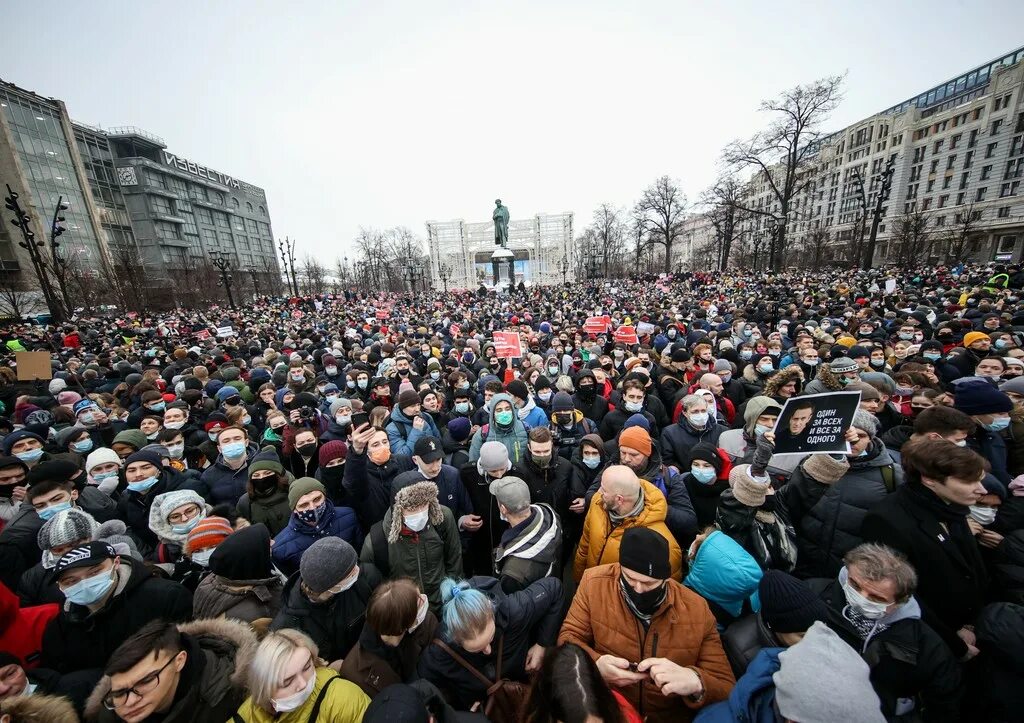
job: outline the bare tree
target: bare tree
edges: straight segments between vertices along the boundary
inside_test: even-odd
[[[928,258],[935,240],[932,232],[929,228],[929,220],[927,214],[916,208],[908,211],[893,221],[890,239],[894,252],[891,260],[901,265],[906,266],[919,263]]]
[[[604,277],[610,277],[610,267],[620,267],[619,261],[623,251],[622,242],[625,230],[621,216],[622,212],[620,208],[606,202],[601,204],[593,213],[593,221],[590,228],[593,232],[596,255],[602,259],[602,269]],[[615,268],[616,276],[624,275],[621,268]]]
[[[636,205],[634,213],[642,215],[647,221],[649,243],[663,246],[665,250],[664,269],[666,273],[671,272],[672,262],[671,250],[676,240],[683,236],[683,224],[687,202],[686,196],[674,180],[665,175],[659,178],[645,190]]]
[[[716,269],[725,270],[728,266],[730,256],[740,225],[747,214],[742,205],[744,187],[733,173],[723,175],[709,188],[702,194],[701,201],[702,205],[709,207],[708,218],[715,230],[716,243],[714,256],[711,260]]]
[[[983,233],[977,227],[983,213],[974,209],[975,204],[971,203],[962,211],[955,214],[954,224],[949,227],[939,242],[945,250],[947,263],[967,261],[978,250]]]
[[[25,280],[12,273],[2,273],[0,277],[0,317],[8,318],[20,321],[27,316],[40,313],[46,309],[41,294],[30,289]]]
[[[327,269],[318,261],[307,253],[298,269],[298,279],[302,293],[306,296],[325,293],[327,289]]]
[[[819,269],[824,259],[825,250],[831,242],[831,233],[827,229],[819,227],[811,230],[804,235],[802,241],[802,261],[804,262],[799,265],[815,269]]]
[[[841,101],[843,76],[830,76],[806,85],[800,85],[783,92],[778,98],[762,101],[760,109],[775,115],[769,127],[745,141],[734,141],[723,151],[723,160],[735,170],[754,170],[754,182],[765,182],[772,202],[765,206],[755,206],[747,199],[743,208],[750,213],[771,216],[778,222],[768,245],[768,267],[777,270],[782,264],[786,244],[787,224],[795,217],[794,201],[813,180],[813,165],[824,136],[819,128]]]

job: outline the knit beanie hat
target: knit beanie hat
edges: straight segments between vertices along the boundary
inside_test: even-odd
[[[41,436],[33,432],[22,429],[14,431],[4,437],[2,441],[3,453],[6,455],[11,455],[11,450],[16,442],[25,439],[34,439],[42,443],[46,442]]]
[[[358,561],[356,552],[348,542],[340,538],[331,536],[319,539],[307,548],[301,555],[299,569],[302,582],[313,593],[319,594],[331,589],[348,576],[355,567]]]
[[[971,331],[964,335],[962,344],[964,348],[970,347],[970,345],[978,341],[985,340],[991,340],[989,335],[985,333],[976,331]]]
[[[272,471],[279,475],[283,475],[285,471],[276,451],[273,447],[269,447],[263,449],[254,456],[248,467],[248,473],[250,480],[253,473],[257,471],[268,470]]]
[[[878,401],[882,398],[880,392],[873,386],[862,381],[847,385],[846,391],[860,392],[861,396],[861,401]]]
[[[418,394],[413,389],[408,389],[399,393],[397,401],[399,410],[416,405],[420,404],[421,400]]]
[[[301,477],[290,484],[288,491],[288,496],[289,508],[294,511],[297,504],[300,498],[312,492],[317,491],[323,493],[326,497],[326,490],[323,484],[314,478],[308,477]]]
[[[527,385],[521,380],[517,379],[508,383],[506,387],[507,392],[514,397],[524,400],[529,399],[530,395]]]
[[[559,391],[553,396],[551,408],[553,413],[571,411],[574,407],[573,401],[571,395],[563,391]]]
[[[322,445],[319,449],[319,466],[325,466],[330,462],[339,459],[345,460],[347,455],[347,446],[344,441],[336,440],[332,440]]]
[[[37,535],[37,542],[40,549],[46,551],[53,548],[84,540],[90,541],[94,539],[99,529],[99,524],[90,514],[79,508],[75,507],[59,512],[43,524]]]
[[[848,359],[866,358],[870,357],[870,350],[865,346],[859,344],[850,347],[847,353]]]
[[[619,437],[618,444],[620,448],[625,447],[635,450],[648,457],[650,457],[653,451],[652,445],[649,433],[640,427],[636,426],[627,428],[622,431]]]
[[[802,470],[815,480],[823,484],[829,485],[838,482],[849,470],[850,465],[848,459],[844,455],[840,460],[828,454],[811,454],[802,463]]]
[[[711,464],[720,478],[722,475],[724,461],[722,457],[715,446],[709,443],[699,443],[691,447],[689,461],[691,467],[694,460],[700,460]]]
[[[637,427],[643,429],[649,434],[651,430],[650,421],[641,413],[635,413],[626,419],[622,429],[625,430],[633,427]]]
[[[807,631],[815,621],[827,622],[828,618],[828,609],[824,602],[812,592],[805,582],[794,577],[783,571],[771,569],[765,572],[759,584],[760,614],[771,631],[777,633],[802,633]]]
[[[122,459],[111,449],[106,447],[102,447],[93,450],[86,459],[85,470],[88,474],[94,468],[103,464],[113,463],[122,466]]]
[[[668,579],[671,575],[669,544],[665,537],[646,527],[630,527],[623,533],[619,550],[619,560],[620,566],[643,575],[659,579]]]
[[[143,449],[147,445],[143,445],[140,449],[127,457],[124,462],[125,467],[136,462],[146,462],[154,466],[159,470],[162,470],[162,459],[159,453],[150,449]]]
[[[999,388],[1000,391],[1006,393],[1015,393],[1024,396],[1024,376],[1018,376],[1007,381],[1001,384]]]
[[[229,580],[238,581],[248,581],[263,580],[272,576],[271,537],[268,529],[263,523],[255,523],[233,532],[218,544],[209,561],[209,568],[211,572]]]
[[[423,481],[404,487],[395,494],[395,502],[391,510],[391,519],[387,537],[389,543],[396,543],[399,537],[403,523],[403,511],[427,505],[429,510],[429,524],[434,525],[441,524],[445,518],[438,499],[438,487],[434,482]]]
[[[729,474],[729,482],[734,498],[746,507],[757,508],[764,504],[770,483],[760,484],[750,476],[750,464],[736,465]]]
[[[489,441],[480,446],[480,455],[478,461],[478,469],[482,471],[501,469],[508,469],[510,465],[508,451],[503,443],[496,441]]]
[[[55,396],[67,388],[67,384],[65,380],[60,378],[53,378],[48,385],[48,390],[51,395]]]
[[[352,408],[352,403],[350,399],[344,398],[340,398],[331,403],[329,410],[332,419],[343,409],[348,408],[350,411]]]
[[[137,450],[140,450],[147,445],[148,441],[145,434],[140,429],[126,429],[118,433],[114,438],[112,443],[121,443],[132,446]]]
[[[60,405],[70,407],[82,399],[81,395],[73,391],[63,391],[57,395],[57,400]]]
[[[852,358],[843,356],[835,359],[828,364],[830,371],[836,374],[854,372],[858,370],[859,366]]]
[[[229,536],[234,532],[228,520],[218,516],[203,518],[188,534],[184,546],[184,551],[189,554],[202,550],[218,546]]]
[[[954,394],[954,408],[969,415],[981,415],[995,413],[1009,413],[1013,408],[1013,403],[1007,395],[994,387],[989,381],[972,379],[955,385]]]
[[[195,490],[181,489],[157,495],[153,500],[149,513],[149,528],[162,540],[182,543],[186,535],[174,532],[168,518],[175,509],[191,504],[197,505],[201,511],[200,515],[208,514],[209,509],[204,499]]]
[[[776,690],[776,701],[780,714],[786,719],[808,723],[833,721],[839,718],[845,723],[884,723],[885,719],[881,712],[879,699],[870,682],[870,669],[862,657],[823,622],[814,622],[801,642],[779,653],[780,669],[772,675]]]
[[[468,417],[457,417],[448,422],[447,428],[449,435],[454,442],[462,442],[469,438],[472,427],[472,423]]]
[[[871,438],[876,438],[878,429],[878,418],[864,410],[858,409],[853,416],[852,425],[855,428],[867,432]]]

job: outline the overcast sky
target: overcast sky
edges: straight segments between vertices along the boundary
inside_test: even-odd
[[[645,186],[664,173],[678,179],[692,201],[715,178],[722,146],[765,125],[757,104],[779,90],[829,74],[848,72],[846,96],[831,125],[838,129],[1024,44],[1024,4],[1019,0],[837,3],[831,2],[563,2],[265,2],[254,0],[195,2],[5,0],[0,77],[41,94],[65,100],[73,119],[104,127],[135,124],[165,138],[171,151],[266,189],[275,235],[298,238],[298,254],[311,253],[328,263],[348,251],[359,226],[406,226],[425,239],[425,220],[488,220],[495,198],[501,196],[515,220],[541,212],[572,211],[581,230],[601,201],[629,207]]]

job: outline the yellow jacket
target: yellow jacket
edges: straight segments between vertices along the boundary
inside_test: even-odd
[[[251,698],[246,698],[236,713],[245,723],[307,723],[324,684],[335,677],[339,679],[330,684],[316,720],[319,723],[360,723],[370,702],[369,697],[354,683],[340,678],[334,670],[324,667],[316,670],[316,682],[310,696],[300,708],[284,714],[271,713],[254,705]]]
[[[640,482],[644,496],[644,504],[638,516],[626,518],[618,527],[612,527],[608,514],[603,506],[601,493],[597,492],[592,499],[585,521],[583,531],[574,562],[574,580],[580,581],[585,569],[619,561],[619,548],[624,531],[631,527],[646,527],[665,537],[669,544],[671,570],[673,579],[681,580],[682,562],[682,551],[665,523],[668,505],[663,493],[653,484],[641,478]]]

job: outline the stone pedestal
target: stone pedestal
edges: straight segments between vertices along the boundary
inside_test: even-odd
[[[506,288],[514,283],[514,253],[507,248],[499,247],[492,254],[492,263],[494,286],[497,289]]]

